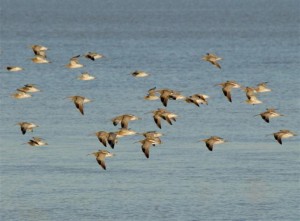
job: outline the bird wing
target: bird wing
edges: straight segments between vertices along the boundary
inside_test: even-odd
[[[168,100],[169,96],[167,93],[162,93],[160,97],[160,99],[164,106],[167,107]]]
[[[129,118],[127,117],[123,117],[121,121],[121,126],[122,128],[126,128],[127,129],[128,128],[128,124]]]
[[[282,138],[280,134],[274,134],[274,138],[278,141],[278,143],[282,145],[282,139],[280,138]]]
[[[149,154],[151,154],[149,152],[151,144],[153,143],[149,142],[151,141],[145,140],[142,145],[142,147],[141,147],[144,154],[145,154],[146,158],[149,158]]]
[[[121,121],[123,117],[124,116],[119,116],[112,119],[112,121],[114,126],[117,126]]]
[[[221,69],[221,68],[220,64],[216,61],[210,61],[212,64],[220,69]]]
[[[26,128],[23,126],[21,126],[21,129],[23,136],[26,132]]]
[[[84,115],[83,104],[83,99],[78,97],[77,97],[74,102],[77,109],[79,109],[79,111],[80,111],[82,115]]]
[[[107,144],[107,136],[102,135],[101,134],[98,138],[98,139],[106,148]]]
[[[231,87],[223,87],[222,89],[223,93],[227,98],[229,101],[230,102],[232,102],[231,95]]]
[[[269,117],[265,116],[267,115],[262,114],[261,116],[264,121],[268,123],[269,123]]]
[[[157,126],[161,129],[161,117],[157,115],[154,115],[153,118]]]
[[[102,159],[101,160],[99,156],[97,159],[96,157],[96,160],[101,167],[105,170],[106,170],[106,166],[105,163],[104,158]]]
[[[211,141],[207,141],[206,144],[206,145],[208,149],[208,150],[213,151],[213,143]]]
[[[117,134],[112,132],[110,132],[108,136],[107,140],[112,149],[113,149],[115,145],[117,142]]]

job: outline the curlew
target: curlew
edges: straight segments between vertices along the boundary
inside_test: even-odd
[[[109,135],[109,132],[103,131],[99,131],[94,134],[97,136],[97,137],[100,143],[101,142],[106,148],[107,144],[107,140]]]
[[[270,118],[274,118],[282,116],[285,116],[281,114],[276,111],[276,109],[272,108],[267,108],[266,111],[261,113],[257,115],[254,116],[256,116],[260,115],[263,120],[268,123],[269,123],[270,119]]]
[[[271,89],[267,87],[267,83],[269,82],[263,82],[258,84],[257,85],[257,86],[255,90],[259,93],[270,92],[271,90]]]
[[[207,146],[208,150],[213,151],[213,146],[217,144],[221,144],[225,142],[226,142],[223,138],[216,136],[211,136],[210,138],[201,140],[201,141],[205,142],[206,146]]]
[[[33,131],[33,129],[37,127],[39,127],[39,126],[33,123],[27,122],[20,122],[16,124],[19,125],[23,135],[28,131],[34,132]]]
[[[273,133],[274,137],[278,142],[278,143],[282,145],[282,139],[291,138],[289,137],[298,136],[295,133],[289,130],[281,130],[275,133]]]
[[[149,76],[149,74],[143,71],[137,70],[132,73],[130,74],[134,77],[137,78],[141,78]]]
[[[11,95],[13,98],[18,99],[24,99],[32,97],[32,95],[25,92],[19,91]]]
[[[139,142],[143,145],[141,147],[143,152],[147,159],[148,157],[149,159],[150,153],[150,148],[151,146],[155,146],[156,144],[160,144],[161,142],[159,138],[154,139],[150,138],[146,138],[143,140],[137,141]]]
[[[71,96],[67,98],[71,99],[73,101],[76,107],[80,112],[83,116],[84,115],[83,104],[86,103],[91,102],[91,100],[85,97],[81,96]]]
[[[156,110],[151,112],[152,114],[153,112],[153,117],[154,121],[159,128],[161,129],[161,119],[165,120],[171,125],[172,125],[172,121],[176,121],[176,118],[179,116],[175,114],[166,110],[167,109],[160,109],[160,108]]]
[[[96,160],[101,167],[105,170],[106,170],[105,158],[110,157],[112,157],[116,155],[114,154],[113,154],[106,150],[100,150],[92,153],[87,155],[94,155],[96,158]]]
[[[255,96],[250,96],[250,98],[249,98],[245,101],[248,105],[249,104],[253,105],[260,104],[263,102],[261,101]]]
[[[48,143],[43,139],[39,137],[32,137],[32,139],[30,139],[27,143],[32,146],[41,146],[48,145]]]
[[[156,95],[156,87],[154,87],[148,90],[148,94],[144,97],[144,99],[149,100],[156,100],[160,98]]]
[[[228,81],[224,82],[216,85],[222,86],[222,89],[223,93],[227,98],[229,102],[232,102],[231,93],[231,89],[234,88],[240,88],[241,86],[241,85],[234,81]]]
[[[142,119],[141,118],[131,114],[124,114],[119,116],[118,116],[112,119],[113,125],[116,126],[120,123],[122,128],[126,128],[127,130],[129,121],[138,120]]]
[[[16,72],[24,70],[22,67],[16,66],[7,66],[6,69],[11,72]]]
[[[40,92],[40,89],[37,88],[35,84],[27,84],[22,87],[17,89],[17,91],[28,93],[31,93]]]
[[[79,75],[77,79],[85,81],[94,80],[95,78],[95,77],[91,75],[87,72],[83,72],[80,76]]]
[[[68,68],[72,69],[76,68],[80,68],[84,66],[84,65],[79,63],[79,59],[77,59],[81,56],[79,55],[72,57],[69,62],[66,66]]]
[[[221,67],[219,63],[216,61],[222,60],[222,58],[215,55],[211,53],[207,53],[206,55],[202,57],[202,60],[210,62],[211,64],[219,68],[220,70],[221,68]]]
[[[83,56],[88,59],[93,60],[93,61],[97,59],[104,58],[104,55],[94,52],[89,52]]]
[[[50,61],[46,59],[46,57],[39,55],[37,55],[31,59],[32,61],[32,62],[40,64],[48,63],[52,63]]]

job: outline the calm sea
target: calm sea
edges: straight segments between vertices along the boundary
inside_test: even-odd
[[[270,134],[286,128],[300,134],[299,63],[300,2],[296,0],[209,0],[123,0],[50,1],[30,0],[25,1],[9,0],[0,0],[1,44],[0,98],[1,194],[1,220],[31,221],[66,220],[196,220],[299,220],[300,161],[299,136],[284,140],[280,146]],[[145,158],[137,141],[143,138],[139,136],[121,138],[114,150],[103,147],[92,133],[100,130],[117,131],[109,119],[124,113],[135,114],[143,119],[130,123],[130,128],[139,132],[158,129],[165,134],[162,145],[151,148],[149,160]],[[169,88],[181,91],[185,95],[200,93],[210,95],[209,104],[200,107],[180,101],[170,101],[167,109],[178,114],[179,118],[172,126],[163,121],[162,130],[157,128],[149,111],[163,107],[160,101],[147,101],[143,99],[148,89],[155,87],[160,88]],[[264,103],[256,106],[247,105],[245,95],[240,89],[233,89],[232,94],[233,103],[229,103],[223,95],[220,87],[214,85],[227,80],[234,80],[245,86],[252,86],[266,81],[273,92],[260,94],[259,98]],[[79,69],[68,69],[64,67],[72,56],[86,54],[89,50],[104,54],[105,58],[95,61],[79,58],[86,67]],[[14,100],[10,96],[17,88],[29,83],[37,84],[42,92],[33,94],[32,99]],[[33,54],[30,48],[33,43],[49,46],[48,57],[52,64],[35,64],[31,62]],[[93,156],[86,155],[99,149],[106,149],[116,154],[114,158],[106,159],[107,171],[101,170]],[[85,116],[81,115],[72,102],[65,98],[73,95],[82,95],[94,100],[85,105]],[[228,143],[215,146],[213,153],[208,151],[204,143],[198,141],[213,135],[223,137]],[[271,107],[276,108],[284,117],[274,119],[268,124],[256,115]],[[223,57],[220,70],[200,58],[209,51]],[[21,121],[33,122],[41,126],[32,132],[23,135],[16,123]],[[47,140],[49,146],[36,148],[24,144],[33,136],[40,136]],[[95,76],[97,80],[84,82],[76,79],[84,70]],[[148,78],[136,79],[129,74],[136,70],[143,70],[151,74]],[[25,70],[21,72],[7,72],[5,68],[10,65],[22,66]]]

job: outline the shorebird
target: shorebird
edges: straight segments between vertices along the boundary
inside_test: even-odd
[[[83,104],[86,103],[91,102],[91,100],[85,97],[81,96],[71,96],[67,98],[71,99],[73,101],[76,107],[81,113],[83,115],[84,115]]]
[[[272,91],[271,90],[271,89],[267,87],[267,83],[269,82],[264,82],[257,84],[257,86],[255,90],[259,93],[268,92]]]
[[[282,145],[282,139],[292,137],[297,135],[293,132],[289,130],[280,130],[279,132],[273,133],[274,137],[278,142],[278,143]]]
[[[116,155],[114,154],[113,154],[106,150],[100,150],[92,153],[87,155],[94,155],[96,158],[96,160],[101,167],[105,170],[106,170],[105,159],[107,157],[112,157]]]
[[[6,69],[11,72],[16,72],[24,70],[22,67],[16,66],[7,66]]]
[[[185,101],[188,103],[192,103],[199,107],[201,103],[202,104],[206,104],[206,105],[208,104],[207,99],[208,97],[209,99],[209,96],[202,94],[196,94],[192,95],[188,97],[185,98]]]
[[[176,98],[172,97],[173,91],[174,90],[166,89],[159,89],[161,90],[156,90],[156,92],[160,93],[160,99],[164,106],[167,107],[167,104],[169,99],[173,99],[173,100]]]
[[[137,78],[141,78],[149,76],[149,74],[143,71],[137,70],[132,73],[131,74],[132,76]]]
[[[160,90],[156,90],[156,92],[160,93],[160,99],[164,106],[167,107],[168,100],[170,99],[174,100],[185,99],[185,96],[181,95],[182,94],[178,91],[173,90],[169,89],[158,89]]]
[[[266,111],[261,113],[257,115],[254,116],[256,116],[260,115],[263,120],[268,123],[269,123],[271,117],[272,118],[278,117],[283,116],[285,116],[279,113],[275,111],[277,110],[273,108],[267,108]]]
[[[49,49],[47,47],[40,45],[31,45],[31,47],[35,55],[40,55],[38,53],[42,51],[46,51]]]
[[[20,122],[16,124],[19,125],[23,135],[27,132],[25,131],[29,131],[33,132],[33,129],[39,126],[33,123],[27,122]]]
[[[213,150],[213,146],[216,144],[220,144],[225,142],[226,141],[222,138],[217,136],[211,136],[210,138],[201,140],[201,141],[205,142],[206,146],[207,146],[208,150],[212,151]]]
[[[231,93],[231,89],[234,88],[239,88],[242,86],[234,81],[227,81],[219,84],[216,85],[222,86],[222,89],[223,93],[227,98],[229,102],[232,102]]]
[[[245,91],[247,99],[248,98],[249,100],[253,95],[254,97],[257,92],[255,88],[251,87],[247,87],[242,89]]]
[[[47,63],[52,63],[50,61],[46,59],[46,57],[39,55],[37,55],[31,59],[34,63],[40,63],[38,64]]]
[[[112,119],[113,125],[116,126],[120,123],[122,128],[126,128],[127,130],[128,126],[128,122],[131,121],[136,120],[140,120],[141,118],[131,114],[123,114],[125,115],[121,115],[116,117]]]
[[[215,55],[211,53],[207,53],[203,58],[202,56],[202,60],[210,62],[212,64],[220,69],[221,69],[221,67],[219,63],[216,61],[222,60],[222,58]]]
[[[175,114],[166,110],[167,109],[159,109],[161,108],[158,109],[154,111],[152,111],[153,115],[154,122],[155,122],[157,126],[161,129],[161,119],[163,119],[167,121],[170,125],[172,125],[172,121],[176,121],[176,118],[179,116]]]
[[[145,138],[144,140],[137,141],[139,142],[143,145],[141,147],[144,154],[145,154],[146,158],[149,158],[150,154],[150,148],[151,146],[155,146],[156,144],[160,144],[160,139]]]
[[[100,142],[106,147],[107,145],[107,141],[109,134],[109,132],[103,131],[99,131],[95,133],[95,134]]]
[[[89,52],[83,56],[89,59],[95,61],[93,60],[99,59],[104,57],[104,55],[94,52]]]
[[[32,97],[32,95],[25,92],[20,91],[18,92],[17,92],[11,95],[13,98],[19,99],[23,99]]]
[[[154,87],[148,90],[148,94],[144,97],[144,99],[149,100],[156,100],[160,98],[156,95],[156,87]]]
[[[261,101],[257,98],[257,97],[253,95],[254,96],[250,96],[250,98],[248,98],[245,102],[249,104],[256,105],[256,104],[260,104],[263,102]]]
[[[127,136],[133,135],[137,134],[137,132],[130,129],[124,128],[122,128],[116,132],[115,133],[117,134],[117,138]]]
[[[79,55],[72,57],[69,62],[66,66],[68,68],[72,68],[70,69],[76,68],[80,68],[84,66],[84,65],[79,63],[79,59],[77,59],[81,56]]]
[[[36,87],[36,85],[34,84],[27,84],[22,87],[17,89],[17,91],[29,93],[33,93],[41,91]]]
[[[95,78],[95,77],[91,75],[87,72],[83,72],[77,79],[85,81],[92,80],[96,79]]]
[[[30,142],[26,142],[30,145],[33,146],[41,146],[48,145],[48,143],[44,141],[44,139],[37,137],[31,137],[33,138],[28,141]]]
[[[141,135],[142,135],[146,138],[157,138],[163,136],[163,134],[159,132],[155,131],[149,131],[142,133],[137,133]]]

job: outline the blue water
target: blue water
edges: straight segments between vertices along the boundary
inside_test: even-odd
[[[280,146],[270,134],[282,129],[288,129],[300,134],[299,63],[300,58],[299,25],[299,1],[261,0],[221,0],[199,1],[195,0],[103,1],[92,0],[78,1],[1,0],[0,94],[1,198],[1,220],[211,220],[298,220],[300,215],[299,208],[300,165],[299,136],[284,140]],[[139,136],[121,138],[114,150],[105,148],[117,155],[113,158],[106,159],[107,171],[102,170],[93,157],[85,155],[99,149],[105,149],[91,133],[101,130],[116,131],[109,119],[124,113],[131,113],[143,118],[129,125],[135,131],[158,130],[149,111],[162,107],[161,101],[147,101],[143,99],[148,89],[154,87],[180,90],[185,95],[203,93],[210,96],[209,105],[199,107],[180,101],[170,101],[167,108],[180,116],[172,127],[164,122],[160,131],[165,134],[162,145],[150,149],[150,159],[145,158],[138,143]],[[228,80],[234,80],[245,86],[253,86],[266,80],[272,92],[258,95],[263,104],[255,106],[245,104],[245,96],[238,88],[232,91],[233,103],[227,101],[220,88],[213,85]],[[93,61],[81,58],[84,68],[78,69],[68,69],[64,67],[70,57],[93,50],[106,55],[104,59]],[[33,94],[31,99],[15,100],[9,96],[18,88],[27,83],[36,83],[43,92]],[[31,44],[41,44],[49,47],[48,57],[52,64],[35,64],[30,61],[33,54],[30,48]],[[66,97],[79,94],[91,98],[93,102],[86,104],[84,117]],[[274,119],[268,124],[255,115],[269,107],[273,107],[286,116]],[[213,135],[221,136],[230,142],[215,147],[211,153],[200,140]],[[200,59],[206,52],[212,52],[224,58],[221,62],[221,70]],[[21,121],[35,122],[41,127],[23,136],[16,123]],[[46,138],[49,146],[37,148],[24,145],[33,135]],[[84,70],[97,77],[94,81],[83,82],[75,79]],[[151,74],[149,78],[136,79],[128,74],[135,70],[144,70]],[[10,65],[22,66],[25,70],[21,72],[8,72],[4,69]]]

